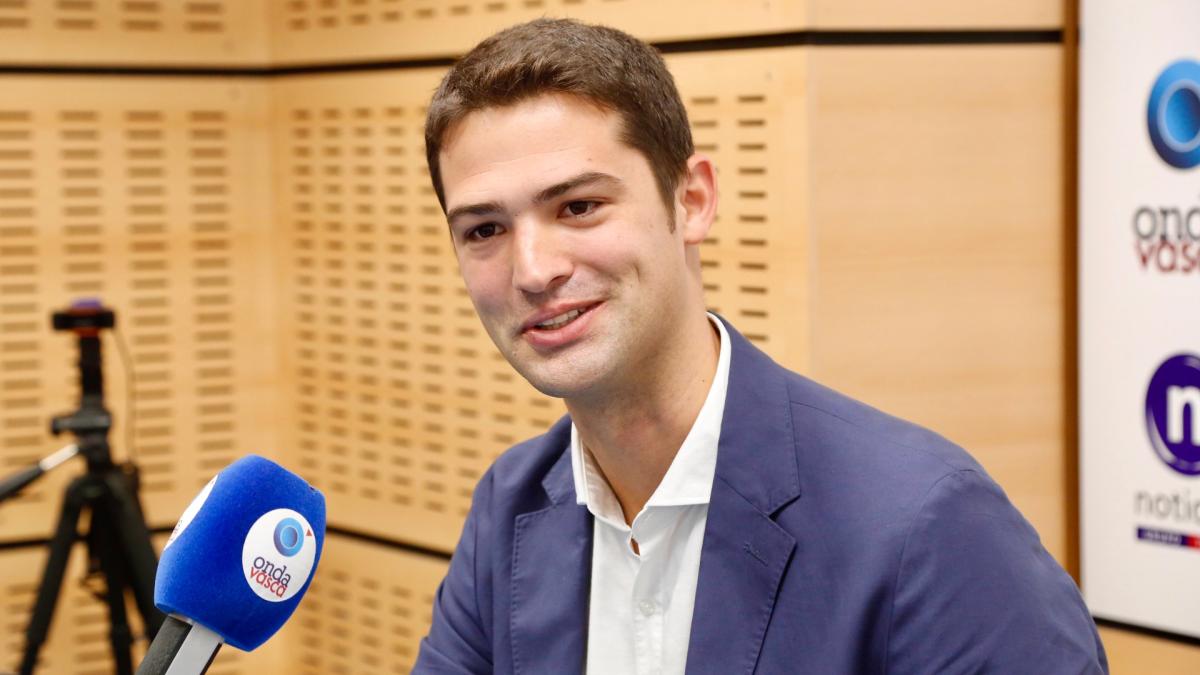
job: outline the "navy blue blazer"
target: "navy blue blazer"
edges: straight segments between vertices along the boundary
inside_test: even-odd
[[[1072,580],[1042,546],[1037,534],[978,463],[963,450],[934,433],[889,416],[780,367],[729,326],[732,343],[730,377],[704,539],[686,669],[687,674],[989,673],[1058,675],[1107,672],[1106,658],[1093,621]],[[422,642],[414,674],[489,673],[540,675],[582,672],[586,653],[593,518],[576,500],[568,448],[570,421],[564,416],[547,433],[504,452],[481,480],[447,575],[436,594],[431,631]]]

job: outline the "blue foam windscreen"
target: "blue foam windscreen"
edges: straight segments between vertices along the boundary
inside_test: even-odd
[[[250,455],[234,462],[214,477],[185,511],[162,553],[155,582],[155,604],[161,611],[187,618],[219,634],[227,644],[249,652],[263,643],[289,619],[310,584],[322,551],[326,520],[325,497],[299,477],[266,458]]]

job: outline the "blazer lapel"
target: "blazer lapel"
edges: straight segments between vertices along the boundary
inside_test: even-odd
[[[799,497],[800,487],[785,372],[726,323],[732,344],[729,384],[722,424],[716,470],[703,544],[686,668],[688,675],[753,673],[772,613],[778,589],[796,546],[796,540],[771,518],[779,509]]]
[[[688,651],[686,672],[690,675],[702,673],[740,674],[753,672],[774,605],[778,588],[796,545],[795,539],[753,507],[727,485],[718,481],[714,486],[702,551],[700,571]],[[715,523],[713,513],[722,514]]]
[[[571,471],[569,452],[564,452],[542,483],[552,502],[550,507],[516,516],[512,560],[510,624],[514,673],[532,674],[582,672],[585,657],[592,546],[592,519],[585,506],[576,504]]]

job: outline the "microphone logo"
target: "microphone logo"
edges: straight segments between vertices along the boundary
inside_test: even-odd
[[[307,583],[315,564],[317,543],[309,521],[301,514],[291,509],[279,508],[268,512],[259,517],[251,527],[244,541],[242,555],[242,570],[247,583],[256,596],[271,602],[282,602],[293,598]]]
[[[275,529],[273,539],[276,550],[285,557],[293,557],[302,549],[304,541],[304,527],[296,519],[288,517],[281,520]]]

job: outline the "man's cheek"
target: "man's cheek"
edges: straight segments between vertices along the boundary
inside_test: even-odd
[[[505,315],[504,299],[507,295],[508,289],[500,275],[494,275],[480,274],[476,272],[468,273],[464,270],[464,279],[468,293],[477,312],[485,322],[493,321]]]

